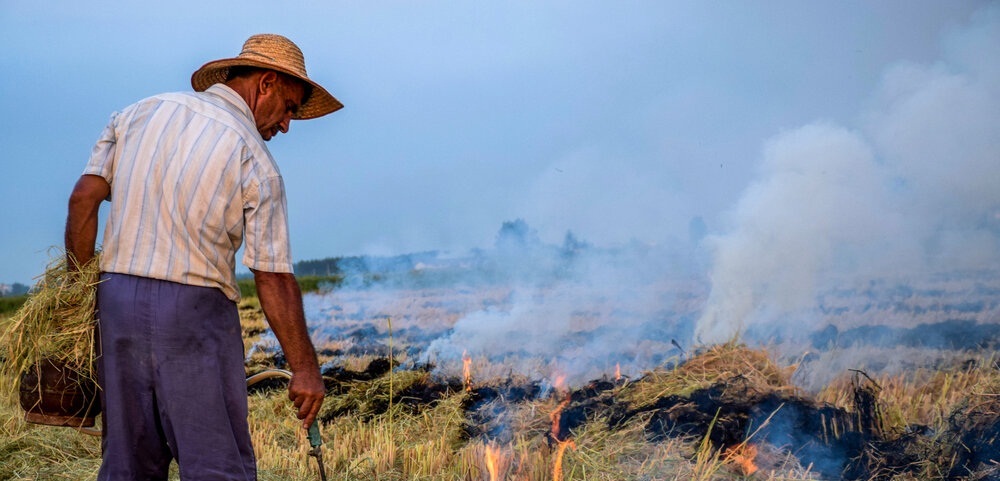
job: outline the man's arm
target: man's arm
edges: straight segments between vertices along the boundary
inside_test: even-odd
[[[74,270],[90,261],[94,256],[98,224],[98,214],[101,202],[109,196],[110,186],[104,178],[96,175],[82,175],[76,184],[70,196],[68,210],[65,233],[65,244],[67,256],[67,265],[70,270]]]
[[[289,273],[277,273],[253,270],[259,300],[269,324],[280,344],[293,375],[288,387],[290,399],[298,410],[297,417],[303,420],[303,427],[308,428],[315,418],[321,406],[325,392],[325,388],[320,374],[315,350],[309,337],[305,321],[301,292],[293,274]]]

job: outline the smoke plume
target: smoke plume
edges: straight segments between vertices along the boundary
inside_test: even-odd
[[[908,280],[926,279],[933,274],[1000,266],[1000,101],[1000,9],[992,8],[976,16],[969,27],[946,38],[943,59],[934,65],[900,63],[887,68],[869,111],[863,114],[856,130],[821,121],[779,134],[765,144],[758,179],[749,187],[731,213],[729,231],[710,239],[714,253],[709,300],[695,328],[698,341],[717,344],[741,335],[765,339],[802,335],[817,327],[817,294],[834,286],[852,285],[874,278]]]
[[[814,348],[831,357],[818,363],[831,369],[858,368],[856,357],[836,354],[833,349],[902,348],[964,349],[970,328],[1000,344],[1000,334],[977,324],[1000,317],[999,285],[994,274],[1000,266],[1000,61],[1000,8],[991,8],[943,41],[942,61],[929,65],[900,62],[887,68],[867,107],[853,127],[820,120],[781,132],[764,143],[755,179],[728,213],[726,228],[711,232],[701,217],[691,218],[688,241],[668,241],[658,245],[639,242],[597,247],[567,231],[562,245],[547,244],[522,220],[503,223],[493,248],[452,256],[429,252],[363,266],[360,273],[344,272],[349,285],[305,300],[310,320],[321,324],[318,334],[343,343],[345,352],[375,352],[383,348],[391,318],[394,338],[410,346],[409,359],[460,372],[465,354],[534,378],[561,375],[572,385],[620,369],[632,375],[678,360],[699,343],[720,343],[736,338]],[[572,222],[601,224],[618,213],[595,208],[607,198],[590,202],[563,194],[604,168],[585,155],[548,173],[542,185],[559,187],[539,217]],[[638,201],[627,204],[638,210],[662,197],[651,180],[632,175]],[[639,214],[618,223],[650,224]],[[926,330],[941,330],[939,339],[927,339]],[[701,264],[706,250],[711,253],[710,269]],[[665,216],[663,207],[652,207],[653,217]]]

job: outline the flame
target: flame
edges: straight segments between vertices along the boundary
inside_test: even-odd
[[[571,439],[566,441],[558,442],[557,446],[556,455],[554,460],[552,477],[553,481],[562,481],[562,464],[564,453],[567,447],[576,448],[575,444]]]
[[[463,362],[463,374],[464,384],[466,391],[472,391],[471,364],[471,356],[468,355],[467,351],[463,350],[462,360]]]
[[[559,392],[566,390],[566,375],[562,374],[555,374],[552,383],[554,391]]]
[[[485,446],[485,450],[484,453],[486,465],[490,477],[490,481],[497,481],[498,467],[500,455],[500,448],[496,444],[491,442]]]
[[[511,459],[512,455],[510,445],[500,445],[494,440],[490,440],[481,446],[482,458],[486,473],[488,473],[489,481],[500,481],[508,478],[508,472],[511,467]],[[512,479],[523,479],[516,475]],[[488,478],[483,477],[484,480]]]
[[[565,392],[565,397],[550,414],[551,426],[550,436],[557,446],[554,460],[552,476],[553,481],[562,481],[562,463],[564,454],[567,447],[576,448],[575,444],[572,439],[560,440],[560,425],[561,415],[565,408],[570,404],[572,397],[571,393],[566,388],[565,382],[566,376],[561,374],[554,375],[553,387],[556,392]]]
[[[621,372],[620,363],[616,363],[615,372],[615,380],[620,382],[621,378]]]
[[[566,378],[565,374],[555,373],[552,380],[554,396],[564,392],[564,398],[550,414],[551,428],[550,433],[551,439],[557,442],[561,442],[560,435],[560,421],[562,411],[570,404],[572,396],[571,392],[566,387]]]
[[[567,394],[565,398],[549,416],[551,423],[551,438],[559,443],[561,413],[569,404],[571,400],[571,396]]]
[[[757,447],[752,444],[743,443],[726,449],[725,460],[735,465],[744,476],[751,476],[759,469],[754,461],[758,453]]]

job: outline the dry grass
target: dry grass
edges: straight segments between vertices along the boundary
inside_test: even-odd
[[[60,251],[54,257],[43,275],[39,277],[26,303],[10,317],[0,320],[0,357],[4,358],[0,366],[0,379],[15,380],[19,375],[44,359],[64,365],[85,378],[93,379],[94,337],[94,312],[99,269],[99,256],[95,256],[91,261],[74,272],[68,271],[66,256]],[[13,388],[0,394],[6,403],[14,403]]]
[[[767,351],[760,349],[750,349],[734,342],[713,346],[687,360],[676,369],[670,370],[656,370],[646,374],[642,381],[623,393],[621,399],[637,407],[646,406],[667,395],[686,395],[696,390],[710,386],[721,381],[742,378],[750,385],[777,391],[792,393],[795,389],[790,380],[795,367],[781,367],[773,361]]]
[[[99,439],[79,433],[71,428],[54,428],[27,424],[21,420],[21,412],[13,406],[5,404],[0,409],[0,480],[72,480],[93,479],[96,475],[100,460],[100,443]]]
[[[401,403],[400,394],[411,387],[434,382],[425,371],[393,371],[375,379],[348,383],[325,400],[321,413],[329,419],[322,426],[326,467],[330,480],[452,480],[457,481],[542,480],[691,480],[714,481],[759,480],[786,481],[819,479],[806,467],[799,465],[792,453],[780,447],[756,445],[758,462],[768,466],[752,475],[744,475],[731,454],[715,449],[704,439],[671,438],[660,442],[650,442],[644,429],[651,413],[642,413],[611,429],[608,418],[598,414],[573,430],[570,440],[555,443],[548,437],[552,413],[560,407],[560,395],[509,404],[498,418],[509,432],[504,441],[482,437],[469,438],[467,431],[469,393],[463,389],[449,391],[432,403]],[[735,377],[774,392],[794,393],[790,380],[794,368],[777,365],[768,352],[731,343],[706,349],[672,370],[657,370],[616,386],[608,395],[632,408],[648,406],[667,395],[683,395]],[[942,428],[955,413],[977,413],[992,409],[1000,379],[994,368],[915,372],[907,375],[875,377],[889,428],[898,429],[916,422]],[[0,479],[74,480],[95,478],[99,462],[99,440],[70,429],[28,425],[20,420],[21,413],[9,405],[0,408]],[[261,480],[317,480],[315,460],[307,455],[308,443],[283,389],[250,395],[249,419]],[[248,346],[265,324],[254,298],[240,304]],[[850,376],[843,376],[818,395],[817,400],[849,408]],[[337,363],[352,370],[363,370],[371,357],[340,358]],[[484,375],[490,366],[477,365],[477,386],[499,381]],[[930,467],[919,475],[905,474],[884,479],[935,479]],[[267,356],[251,359],[247,370],[266,367]],[[178,479],[174,468],[170,479]]]
[[[939,430],[945,427],[951,414],[972,396],[998,392],[994,388],[1000,377],[1000,371],[994,368],[995,358],[991,354],[974,361],[973,365],[986,367],[980,368],[960,365],[950,369],[938,370],[921,369],[912,372],[890,375],[875,375],[871,378],[878,387],[887,429],[898,432],[905,430],[907,426],[914,424],[924,425]],[[835,379],[816,395],[817,400],[845,408],[851,406],[851,384],[855,374],[848,372]]]

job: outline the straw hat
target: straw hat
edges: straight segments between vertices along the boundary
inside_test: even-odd
[[[322,116],[340,109],[344,106],[322,87],[307,76],[302,52],[291,40],[280,35],[272,34],[258,34],[250,37],[244,44],[241,52],[237,57],[212,61],[207,63],[192,74],[191,82],[194,90],[200,92],[217,83],[224,82],[229,68],[235,66],[261,67],[285,73],[308,83],[312,86],[312,93],[300,107],[293,119],[309,119]]]

